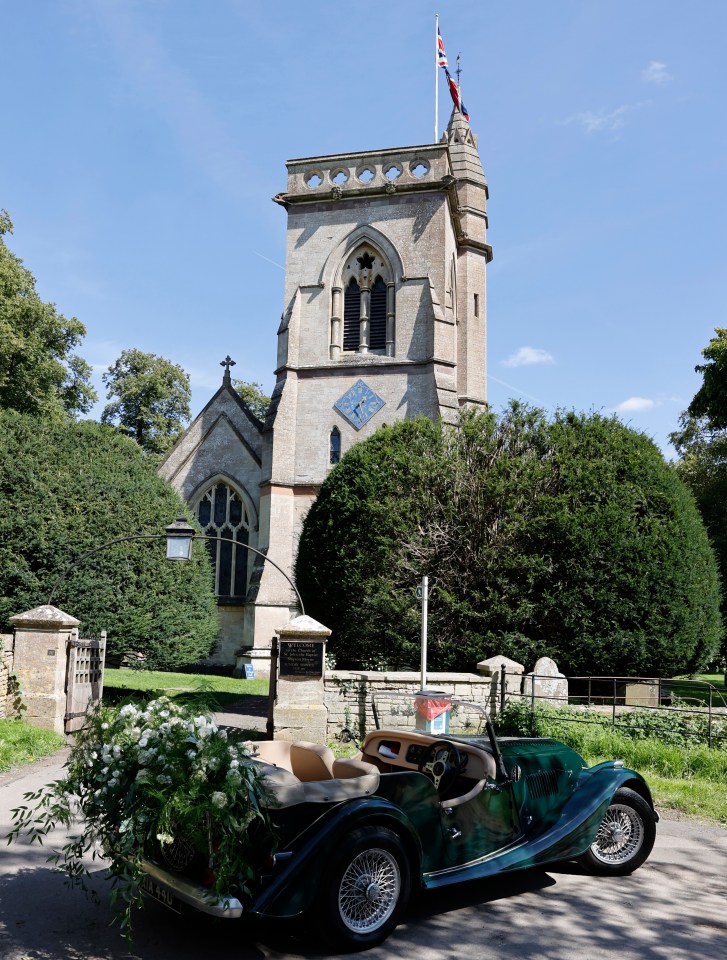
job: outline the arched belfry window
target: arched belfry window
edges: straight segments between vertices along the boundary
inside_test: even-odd
[[[339,359],[342,353],[374,353],[386,356],[395,356],[395,286],[393,272],[387,258],[371,244],[365,242],[354,249],[344,262],[339,275],[340,279],[332,288],[331,337],[330,359]]]
[[[250,521],[241,496],[228,484],[220,480],[213,484],[202,496],[197,504],[196,513],[202,531],[209,537],[218,537],[226,539],[206,541],[215,576],[215,592],[220,602],[244,602],[247,591],[249,550],[235,547],[235,543],[248,545]]]
[[[359,285],[355,277],[351,277],[346,287],[344,297],[344,316],[343,347],[344,351],[353,351],[358,349],[360,336],[361,297]]]

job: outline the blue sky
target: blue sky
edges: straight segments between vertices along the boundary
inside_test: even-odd
[[[500,0],[362,3],[232,0],[5,0],[0,3],[0,34],[5,82],[0,159],[0,202],[16,224],[10,245],[36,276],[41,295],[88,326],[82,352],[99,375],[127,347],[167,356],[191,374],[195,413],[221,383],[220,361],[228,352],[238,362],[233,374],[273,389],[277,327],[283,307],[285,213],[269,199],[285,187],[288,158],[430,142],[434,135],[434,15],[437,11],[450,63],[462,53],[462,88],[490,187],[489,235],[495,258],[488,272],[489,400],[498,409],[513,395],[546,406],[613,412],[654,438],[668,452],[667,437],[701,381],[693,369],[717,325],[726,326],[727,192],[727,4],[720,0],[607,0]],[[440,85],[440,125],[449,117],[450,100]]]

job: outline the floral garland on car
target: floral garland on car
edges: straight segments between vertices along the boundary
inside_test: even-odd
[[[86,889],[85,878],[90,875],[83,857],[104,858],[114,879],[111,903],[117,908],[123,933],[129,937],[131,908],[142,903],[141,885],[144,875],[139,862],[145,858],[156,858],[181,838],[196,849],[207,851],[210,858],[207,880],[211,896],[245,895],[258,871],[253,848],[257,822],[271,838],[267,807],[274,805],[259,769],[244,746],[230,742],[225,730],[218,728],[209,715],[178,706],[165,696],[141,706],[129,703],[119,708],[99,707],[76,736],[66,767],[65,777],[23,797],[31,803],[12,810],[14,826],[7,839],[11,841],[26,833],[31,842],[41,842],[57,825],[69,828],[82,819],[82,831],[48,859],[67,874],[66,882]]]

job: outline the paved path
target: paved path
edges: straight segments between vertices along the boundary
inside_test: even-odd
[[[504,960],[688,960],[727,957],[727,829],[690,821],[661,820],[655,849],[648,863],[629,878],[608,879],[586,876],[574,865],[531,871],[420,896],[410,907],[406,919],[385,944],[365,954],[367,960],[392,960],[403,956],[420,960]],[[100,895],[100,906],[67,888],[45,863],[46,849],[16,844],[0,847],[0,957],[4,960],[273,960],[330,956],[310,941],[299,939],[282,924],[267,928],[195,917],[180,919],[163,908],[150,905],[137,915],[134,950],[130,951],[111,922],[108,896],[110,887],[101,868],[93,867],[93,887]],[[62,759],[57,756],[27,767],[21,775],[0,776],[0,836],[10,828],[10,809],[20,802],[23,793],[60,776]]]

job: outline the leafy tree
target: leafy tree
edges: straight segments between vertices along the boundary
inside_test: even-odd
[[[169,448],[190,418],[190,401],[191,393],[189,377],[181,367],[162,357],[135,349],[123,350],[120,357],[102,378],[107,388],[107,398],[111,400],[104,409],[101,419],[104,424],[117,424],[121,432],[131,437],[149,454],[162,454]]]
[[[10,251],[2,237],[12,232],[13,226],[6,211],[0,209],[0,407],[45,416],[87,413],[97,398],[90,381],[91,369],[87,362],[73,352],[86,334],[85,326],[75,318],[68,319],[57,312],[53,304],[42,301],[35,288],[35,279],[19,258]]]
[[[271,398],[263,392],[263,385],[257,382],[249,382],[238,379],[232,379],[232,386],[236,390],[247,409],[260,421],[264,422],[271,402]]]
[[[703,374],[703,382],[688,408],[689,416],[696,419],[705,418],[710,429],[719,430],[727,429],[727,329],[717,327],[715,331],[716,335],[702,353],[707,363],[695,366],[695,370]]]
[[[503,414],[465,412],[456,429],[422,419],[384,428],[352,449],[329,475],[303,523],[295,574],[308,612],[333,630],[331,649],[341,663],[386,661],[391,666],[417,666],[419,655],[420,612],[413,590],[422,574],[431,577],[429,664],[438,669],[470,669],[481,658],[502,653],[531,666],[537,657],[549,654],[566,672],[627,675],[667,675],[700,667],[712,654],[720,638],[719,587],[714,557],[692,498],[651,441],[612,418],[559,412],[550,422],[543,412],[514,404]]]
[[[694,494],[718,559],[723,583],[727,583],[727,329],[716,328],[716,335],[702,353],[707,362],[694,368],[703,375],[703,382],[686,411],[680,418],[680,429],[669,437],[681,457],[675,469]],[[722,609],[723,620],[727,625],[727,596],[723,596]],[[727,667],[727,644],[722,649],[723,662]]]
[[[165,539],[123,542],[79,561],[82,553],[122,536],[164,533],[164,527],[186,510],[180,497],[156,472],[134,442],[114,430],[91,421],[47,420],[7,411],[0,412],[0,633],[8,626],[8,617],[46,602],[54,585],[53,604],[81,620],[84,636],[106,629],[110,654],[133,650],[146,654],[150,667],[170,668],[199,660],[209,653],[218,631],[208,552],[198,545],[191,563],[174,563],[165,559]]]

